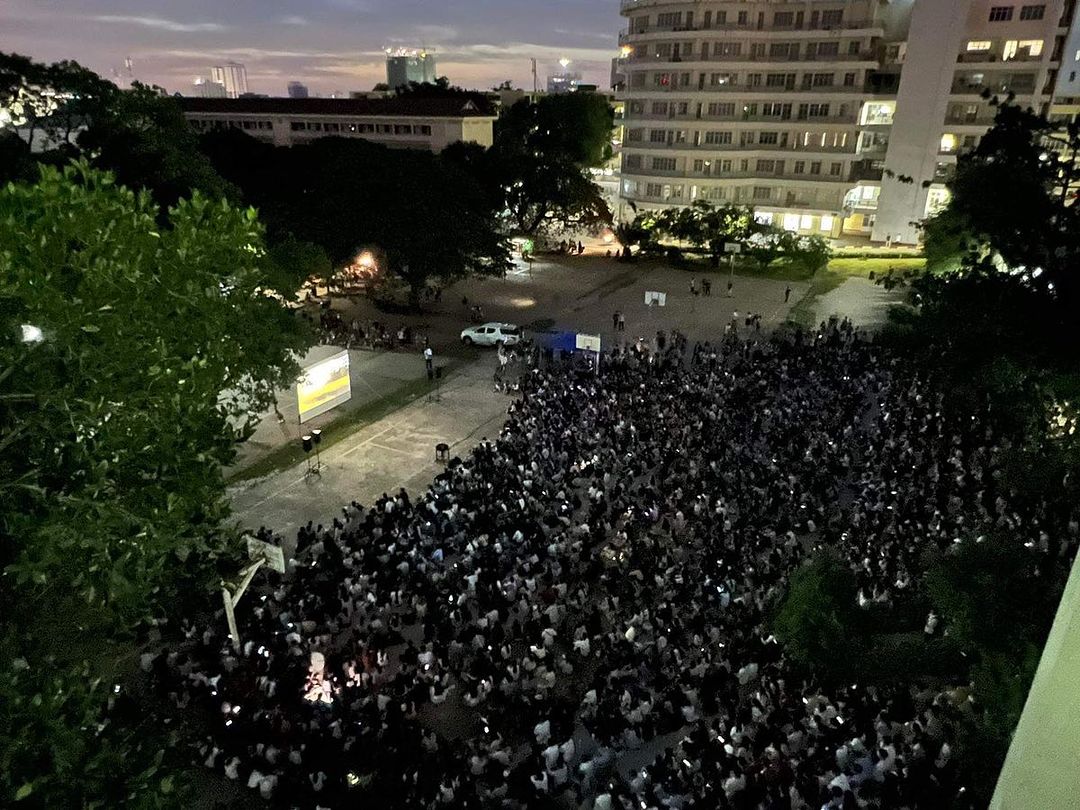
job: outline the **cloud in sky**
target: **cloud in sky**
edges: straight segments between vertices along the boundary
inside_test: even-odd
[[[186,93],[194,76],[207,74],[210,66],[232,59],[246,64],[252,90],[281,95],[289,78],[304,81],[315,93],[368,88],[385,79],[384,50],[389,47],[425,47],[435,53],[439,72],[460,86],[486,88],[509,78],[520,86],[531,86],[531,60],[536,58],[541,78],[558,70],[559,58],[570,58],[588,81],[606,85],[611,57],[616,56],[617,34],[624,23],[613,0],[285,0],[93,0],[93,13],[78,13],[71,0],[0,0],[0,30],[4,30],[4,48],[44,61],[74,59],[106,76],[115,75],[127,56],[134,60],[136,78]]]
[[[224,31],[227,27],[219,23],[207,22],[184,23],[164,18],[155,17],[120,15],[96,15],[92,19],[98,22],[139,26],[170,32],[188,33]]]

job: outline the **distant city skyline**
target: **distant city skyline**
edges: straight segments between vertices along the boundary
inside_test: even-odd
[[[290,80],[301,80],[315,96],[348,90],[368,90],[386,78],[386,47],[428,48],[438,56],[438,73],[463,87],[485,89],[509,80],[524,89],[532,86],[530,59],[536,58],[542,87],[547,76],[561,71],[557,62],[565,57],[587,82],[607,86],[620,28],[617,0],[464,0],[446,4],[420,0],[238,0],[227,3],[187,0],[182,5],[161,0],[97,0],[75,6],[63,0],[7,0],[0,5],[0,30],[4,31],[2,48],[45,62],[72,59],[108,78],[127,80],[130,76],[173,92],[190,93],[196,77],[206,75],[210,67],[232,61],[246,65],[249,91],[281,95]],[[130,75],[124,64],[129,56],[134,61]]]

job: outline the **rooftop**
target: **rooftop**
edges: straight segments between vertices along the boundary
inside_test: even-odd
[[[286,98],[206,98],[184,97],[177,99],[185,113],[280,115],[396,116],[461,118],[466,117],[494,117],[493,113],[483,108],[474,100],[462,97],[423,97],[406,96],[381,99]]]

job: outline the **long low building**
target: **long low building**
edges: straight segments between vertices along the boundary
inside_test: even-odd
[[[382,99],[262,98],[185,98],[178,99],[186,119],[197,132],[234,128],[279,146],[288,146],[306,143],[321,137],[333,136],[362,138],[391,147],[422,149],[438,152],[456,141],[472,142],[488,148],[493,142],[493,126],[497,116],[468,98],[427,98],[401,97]]]

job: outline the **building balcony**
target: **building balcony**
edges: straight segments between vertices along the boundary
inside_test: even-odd
[[[630,38],[660,32],[740,32],[751,33],[758,32],[767,33],[776,32],[785,33],[862,30],[883,31],[882,21],[868,18],[844,20],[836,24],[825,24],[804,19],[801,25],[776,25],[769,22],[759,26],[755,20],[744,23],[732,22],[718,23],[714,21],[708,26],[703,25],[703,19],[696,17],[692,25],[666,26],[653,25],[621,33],[620,40],[623,36]],[[634,11],[652,6],[669,5],[691,6],[690,10],[697,8],[697,3],[691,0],[622,0],[621,12]]]
[[[683,93],[688,94],[715,94],[772,95],[776,94],[817,96],[821,95],[834,96],[838,95],[865,96],[873,92],[868,84],[853,85],[837,85],[805,87],[801,85],[792,86],[784,85],[779,86],[735,84],[705,85],[695,84],[679,85],[673,82],[669,84],[652,84],[636,87],[630,85],[619,100],[655,94]]]
[[[878,56],[871,52],[862,52],[855,54],[835,54],[829,55],[807,54],[785,57],[769,55],[752,55],[748,54],[732,55],[705,55],[697,54],[674,56],[653,56],[635,53],[624,60],[630,66],[641,65],[657,65],[670,64],[712,66],[724,63],[766,65],[772,64],[786,66],[802,63],[843,63],[847,65],[854,63],[864,63],[868,67],[877,68],[880,63]]]
[[[644,169],[624,170],[622,172],[622,178],[636,180],[639,184],[662,179],[737,181],[752,180],[763,185],[772,182],[782,183],[803,182],[818,184],[837,184],[846,188],[850,186],[850,180],[843,175],[817,174],[819,175],[786,173],[780,174],[750,171],[744,172],[715,172],[711,173],[697,172],[690,170],[656,171]]]
[[[857,126],[857,119],[855,115],[799,118],[797,113],[784,117],[756,115],[750,115],[739,113],[729,116],[690,113],[676,115],[666,114],[636,113],[628,114],[623,124],[628,128],[637,124],[648,125],[666,121],[684,124],[699,122],[706,124],[722,124],[735,126],[741,124],[774,124],[778,125],[805,124],[840,126]]]
[[[961,80],[954,82],[950,90],[950,96],[970,96],[979,97],[985,92],[995,95],[1004,95],[1010,92],[1018,96],[1030,96],[1035,94],[1035,85],[1031,83],[996,82],[992,84],[977,84]]]
[[[989,52],[966,52],[958,55],[957,62],[965,64],[982,65],[997,67],[1019,63],[1039,63],[1043,61],[1045,55],[1031,56],[1018,54],[1003,61],[1001,54]]]
[[[854,143],[839,147],[832,147],[816,145],[798,146],[787,144],[712,144],[635,142],[623,144],[624,151],[674,151],[685,150],[691,152],[709,152],[715,154],[758,152],[786,155],[797,157],[805,155],[810,156],[817,154],[828,155],[856,155]],[[856,140],[853,136],[852,141]]]

